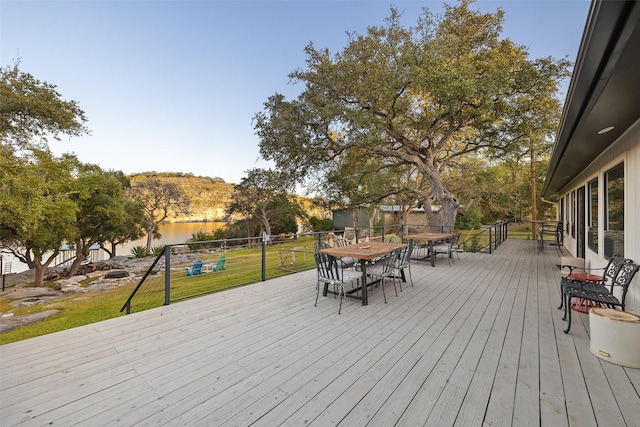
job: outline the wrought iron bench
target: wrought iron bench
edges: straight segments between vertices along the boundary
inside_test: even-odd
[[[617,271],[611,280],[605,281],[601,283],[592,283],[581,281],[576,281],[569,279],[567,285],[562,287],[565,295],[565,317],[569,323],[564,333],[569,333],[571,326],[571,300],[577,298],[587,301],[592,301],[613,309],[619,307],[624,312],[625,306],[625,300],[628,289],[633,278],[640,267],[629,259],[621,259],[621,257],[614,257],[607,268],[604,273],[607,274],[609,267],[618,266]],[[620,289],[621,294],[620,299],[614,295],[614,289]]]

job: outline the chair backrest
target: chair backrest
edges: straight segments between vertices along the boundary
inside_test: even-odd
[[[348,240],[343,237],[337,237],[336,241],[336,245],[339,247],[342,247],[347,246],[351,244]]]
[[[640,267],[639,265],[635,264],[632,260],[628,259],[624,259],[618,270],[618,273],[612,281],[611,291],[613,294],[613,286],[620,286],[622,289],[622,295],[620,300],[624,306],[624,301],[630,284],[634,276]]]
[[[191,269],[191,274],[201,274],[202,270],[203,262],[204,261],[199,260],[195,261]]]
[[[316,261],[316,265],[319,279],[327,281],[341,281],[340,270],[335,257],[321,252],[315,252],[314,255]]]
[[[411,260],[411,258],[413,250],[413,244],[411,241],[405,248],[401,249],[399,253],[398,260],[397,268],[400,268],[408,266]]]
[[[224,266],[226,259],[225,255],[221,255],[216,264],[215,268],[219,268],[224,267]]]
[[[330,247],[328,243],[316,241],[314,244],[314,253],[316,253],[323,249],[326,249]]]
[[[624,257],[618,254],[612,256],[609,262],[605,268],[603,275],[604,280],[603,284],[610,286],[611,290],[613,286],[622,266],[626,261]]]
[[[388,275],[397,268],[397,262],[401,255],[400,253],[400,249],[397,249],[381,258],[376,264],[380,264],[382,267],[380,274],[384,276]]]

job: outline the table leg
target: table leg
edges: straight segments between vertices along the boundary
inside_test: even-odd
[[[435,254],[433,248],[433,241],[430,240],[429,243],[429,248],[431,259],[431,266],[434,267],[435,267]]]
[[[360,260],[361,264],[362,273],[363,275],[362,282],[361,287],[362,285],[362,305],[368,305],[368,297],[367,286],[366,279],[367,281],[366,268],[366,260],[362,259]]]

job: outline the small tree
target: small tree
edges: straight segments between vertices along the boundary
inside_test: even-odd
[[[246,177],[242,179],[240,183],[235,186],[231,204],[227,211],[229,215],[239,214],[250,224],[252,220],[259,222],[267,235],[272,235],[272,222],[279,216],[284,227],[286,217],[300,217],[303,210],[298,204],[286,195],[292,184],[291,180],[285,175],[275,171],[256,168],[248,171]],[[291,229],[291,220],[286,228]]]
[[[72,198],[79,207],[76,221],[77,233],[74,239],[77,255],[70,268],[69,275],[76,275],[82,262],[89,255],[92,245],[97,244],[102,247],[104,243],[117,237],[123,239],[128,231],[128,238],[132,239],[140,234],[142,215],[141,206],[128,200],[125,195],[125,187],[128,187],[129,181],[121,172],[104,171],[96,165],[80,165],[76,173],[76,177],[73,181],[73,192]],[[138,222],[134,226],[133,222]]]
[[[72,174],[78,163],[75,157],[66,155],[56,159],[48,150],[34,149],[18,157],[9,146],[1,145],[0,150],[0,233],[0,246],[3,252],[11,253],[30,268],[35,268],[35,286],[42,285],[46,268],[50,265],[59,253],[62,244],[73,240],[77,231],[75,224],[78,207],[71,197]]]
[[[152,237],[159,237],[158,226],[172,214],[176,215],[181,214],[188,213],[189,207],[189,200],[180,188],[174,183],[163,181],[157,178],[150,178],[133,183],[129,191],[130,197],[141,205],[144,215],[142,227],[147,236],[146,249],[151,253]]]

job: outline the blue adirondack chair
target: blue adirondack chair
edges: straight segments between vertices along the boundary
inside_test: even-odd
[[[226,270],[225,265],[225,263],[226,259],[224,255],[221,255],[215,266],[213,267],[213,271],[215,271]]]
[[[198,260],[196,261],[195,261],[192,267],[193,268],[186,268],[186,272],[188,276],[192,276],[200,274],[202,274],[202,270],[203,262],[204,261]]]

